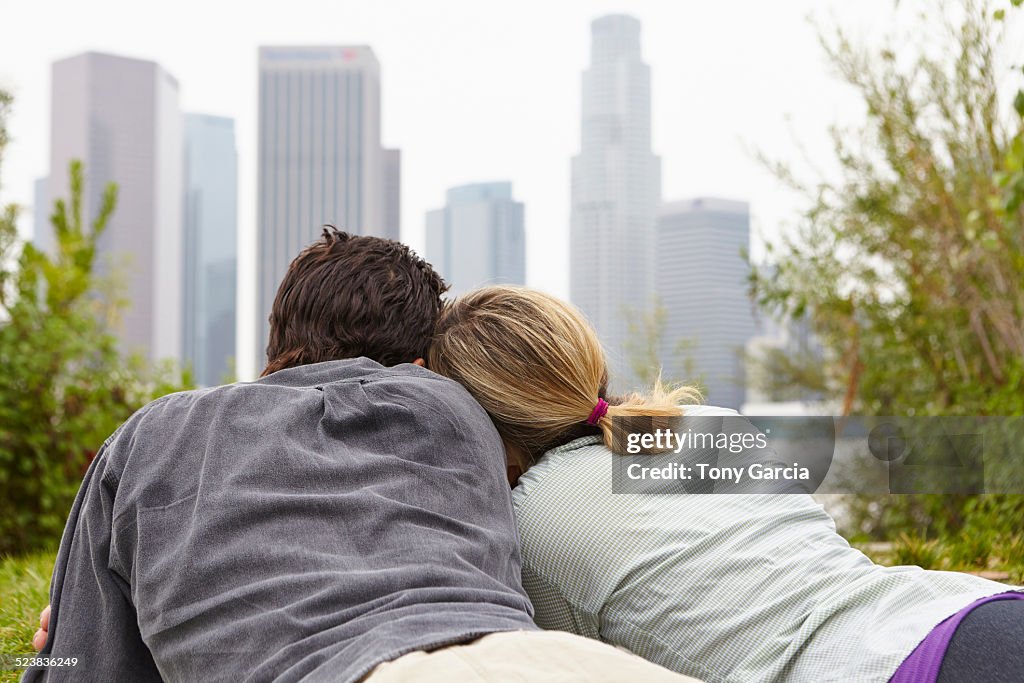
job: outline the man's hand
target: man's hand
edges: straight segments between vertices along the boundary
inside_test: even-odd
[[[48,636],[48,630],[51,608],[48,604],[42,611],[40,615],[40,627],[35,633],[32,640],[32,645],[38,652],[45,646]]]

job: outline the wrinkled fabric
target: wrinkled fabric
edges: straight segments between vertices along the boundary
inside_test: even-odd
[[[366,359],[322,363],[283,370],[258,381],[170,395],[141,408],[106,442],[86,475],[65,529],[51,585],[52,614],[49,641],[40,656],[79,658],[77,667],[27,671],[23,680],[184,681],[355,681],[379,664],[409,652],[468,640],[490,632],[533,629],[532,609],[520,583],[520,559],[500,439],[485,413],[458,384],[411,364],[387,369]]]

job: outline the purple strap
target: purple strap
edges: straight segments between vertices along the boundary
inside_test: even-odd
[[[609,405],[604,399],[598,397],[598,401],[587,420],[587,424],[592,426],[597,425],[599,421],[608,411]]]
[[[974,609],[989,602],[1008,599],[1024,599],[1024,593],[1010,591],[981,598],[973,602],[935,626],[903,662],[892,676],[889,683],[936,683],[943,659],[954,633],[962,620]]]

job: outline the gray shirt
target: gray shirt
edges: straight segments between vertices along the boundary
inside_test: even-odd
[[[53,575],[50,638],[41,655],[78,658],[78,667],[28,671],[23,680],[172,681],[212,680],[355,681],[379,664],[413,650],[428,649],[498,631],[533,628],[531,607],[520,584],[520,559],[500,439],[485,413],[458,384],[411,364],[387,369],[365,358],[290,368],[253,382],[169,395],[142,408],[108,439],[88,470],[68,520]]]

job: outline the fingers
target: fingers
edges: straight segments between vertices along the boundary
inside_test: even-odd
[[[40,629],[35,632],[32,641],[32,645],[36,651],[40,651],[45,645],[47,640],[48,632]]]
[[[36,651],[40,651],[45,645],[47,641],[51,608],[48,604],[40,614],[40,627],[33,636],[32,640],[32,644]]]

